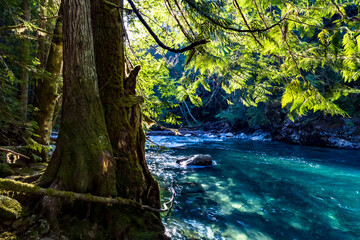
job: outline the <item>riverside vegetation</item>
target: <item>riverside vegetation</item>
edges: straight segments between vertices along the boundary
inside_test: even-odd
[[[123,239],[169,239],[161,219],[161,200],[159,186],[150,172],[145,156],[146,130],[160,128],[177,132],[179,128],[210,130],[220,132],[244,132],[251,134],[260,130],[269,132],[273,139],[300,144],[357,149],[360,145],[359,115],[360,39],[359,0],[308,0],[294,1],[272,0],[167,0],[163,1],[83,0],[6,0],[0,2],[0,143],[1,150],[0,177],[18,181],[2,180],[1,201],[0,237],[12,239],[48,237],[52,238]],[[53,131],[59,132],[54,153],[55,140],[50,136]],[[23,183],[30,184],[25,192]]]

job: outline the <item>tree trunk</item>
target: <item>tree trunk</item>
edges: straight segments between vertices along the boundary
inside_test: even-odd
[[[106,23],[95,28],[102,40],[108,39],[118,43],[101,46],[104,55],[97,56],[98,71],[95,64],[93,37],[90,15],[90,1],[82,0],[63,0],[63,37],[64,45],[63,104],[60,130],[56,150],[42,179],[42,183],[51,182],[51,187],[60,190],[73,191],[79,193],[89,193],[100,196],[129,198],[159,208],[159,189],[157,183],[153,180],[145,163],[144,150],[144,143],[145,137],[140,125],[141,121],[140,107],[135,96],[135,85],[124,84],[124,62],[122,44],[122,35],[117,32],[118,28],[114,28],[114,19],[108,17],[110,11],[98,2],[94,9],[98,10],[104,15],[96,15],[96,19]],[[151,212],[136,208],[95,204],[87,205],[77,202],[60,206],[50,197],[44,197],[42,201],[43,213],[48,215],[49,219],[60,219],[60,227],[74,239],[165,239],[164,230],[159,216]],[[100,88],[110,90],[102,94],[103,105],[100,100],[96,70],[102,75],[105,69],[113,74],[109,76],[108,85],[104,83],[104,74]],[[105,122],[103,106],[106,110],[106,115],[109,119]],[[112,148],[116,152],[112,158]],[[115,125],[115,121],[120,121],[119,125]],[[132,83],[135,83],[135,74]],[[103,58],[106,53],[108,58]]]
[[[20,85],[19,86],[19,91],[18,96],[20,104],[20,112],[23,119],[26,120],[27,116],[28,93],[28,88],[29,76],[27,68],[29,63],[30,55],[30,40],[25,38],[23,38],[19,41],[21,42],[20,57],[21,64],[19,74]],[[23,0],[22,3],[21,7],[23,12],[22,19],[25,21],[31,21],[30,6],[29,0]]]
[[[159,193],[159,188],[157,183],[153,178],[147,167],[144,150],[145,142],[145,137],[141,123],[141,110],[139,104],[143,99],[137,96],[135,91],[137,74],[140,70],[139,66],[134,68],[132,72],[125,78],[124,35],[122,10],[123,0],[114,0],[109,1],[121,8],[117,8],[100,0],[92,0],[92,18],[93,22],[96,65],[99,83],[100,95],[104,108],[106,124],[116,161],[117,169],[116,173],[117,183],[117,189],[119,196],[135,199],[137,201],[141,201],[156,208],[160,208]]]
[[[62,28],[62,21],[60,15],[57,20],[51,45],[49,54],[46,65],[46,75],[44,78],[39,80],[37,89],[36,94],[37,104],[38,111],[35,117],[35,121],[38,123],[38,127],[35,131],[36,136],[35,140],[39,143],[46,146],[50,145],[50,137],[52,129],[54,112],[57,101],[58,96],[57,91],[59,83],[59,78],[61,73],[62,61],[63,57]],[[47,160],[47,149],[42,149],[41,153],[36,153],[41,156],[43,160]]]
[[[50,179],[56,179],[62,189],[81,193],[88,192],[103,196],[116,196],[115,179],[115,166],[104,119],[104,115],[98,91],[93,44],[90,14],[90,2],[82,0],[64,0],[63,8],[64,22],[63,26],[64,56],[63,95],[63,108],[60,131],[56,149],[45,176]]]

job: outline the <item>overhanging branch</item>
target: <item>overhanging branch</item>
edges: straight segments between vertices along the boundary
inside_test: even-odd
[[[224,29],[241,33],[247,33],[264,32],[269,30],[277,26],[287,18],[285,17],[289,14],[287,12],[279,21],[272,25],[262,29],[244,29],[246,30],[230,27],[226,26],[217,21],[208,15],[207,14],[203,14],[201,15],[207,18],[207,19],[215,25],[216,25]],[[186,1],[191,7],[200,12],[201,12],[199,8],[191,1],[186,0]],[[132,0],[127,0],[130,1]]]
[[[128,1],[136,15],[142,24],[143,24],[150,34],[152,36],[159,46],[171,52],[177,53],[181,53],[192,49],[196,47],[197,46],[205,44],[209,42],[209,41],[205,39],[197,41],[183,48],[178,49],[172,48],[167,46],[163,43],[161,41],[157,36],[152,30],[145,20],[143,18],[132,0],[128,0]]]

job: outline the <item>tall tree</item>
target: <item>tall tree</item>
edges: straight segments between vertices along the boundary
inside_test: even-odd
[[[27,115],[28,93],[29,77],[28,68],[30,57],[30,40],[25,37],[27,36],[24,36],[21,40],[21,44],[20,55],[21,63],[19,77],[20,82],[19,87],[19,91],[18,95],[20,103],[20,109],[23,119],[26,119]],[[21,5],[22,11],[22,18],[25,22],[29,22],[31,19],[30,7],[30,3],[29,0],[23,0]]]
[[[93,31],[91,21],[90,2],[83,0],[64,0],[63,4],[64,60],[63,106],[60,131],[56,149],[48,168],[43,178],[42,184],[51,184],[51,188],[62,189],[82,193],[91,193],[95,195],[116,197],[120,196],[148,204],[155,208],[160,208],[159,191],[158,185],[152,177],[145,163],[144,148],[145,136],[141,127],[141,114],[139,104],[139,98],[135,96],[135,82],[139,66],[125,79],[123,48],[122,26],[121,13],[114,11],[101,1],[92,1],[94,32],[96,47],[105,52],[101,53],[96,49],[96,65],[94,52]],[[77,233],[92,238],[84,229],[94,223],[98,223],[97,235],[107,239],[151,239],[164,238],[163,229],[159,215],[138,209],[124,208],[113,206],[96,205],[87,210],[91,216],[88,224]],[[47,197],[42,200],[44,212],[53,220],[67,213],[63,207],[61,212],[57,211],[58,206]],[[81,211],[70,211],[73,216],[82,217]],[[101,97],[100,101],[98,82],[98,74]],[[83,209],[81,204],[77,204],[76,208]]]
[[[92,0],[92,5],[95,47],[96,65],[99,83],[100,95],[104,108],[107,128],[116,160],[117,189],[120,196],[127,197],[159,207],[159,189],[157,184],[152,177],[145,161],[145,155],[144,151],[145,137],[141,124],[141,110],[139,104],[143,99],[136,96],[135,90],[137,77],[140,67],[136,67],[125,77],[124,38],[123,14],[121,9],[123,5],[123,0],[117,0],[111,2],[120,8],[120,10],[109,4],[99,0]]]
[[[46,64],[44,77],[38,80],[36,91],[36,106],[38,110],[35,117],[38,127],[35,131],[35,140],[44,146],[38,154],[42,157],[43,160],[46,160],[48,155],[46,147],[50,144],[50,137],[53,125],[53,120],[55,108],[57,101],[58,95],[57,93],[59,85],[59,81],[61,73],[62,65],[63,54],[62,29],[62,23],[61,16],[59,16],[56,22],[54,31],[49,53]]]

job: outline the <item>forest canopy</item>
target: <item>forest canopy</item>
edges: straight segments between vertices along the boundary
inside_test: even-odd
[[[289,119],[293,120],[310,112],[321,111],[325,114],[348,116],[356,115],[359,101],[355,93],[359,93],[357,80],[360,76],[359,65],[360,36],[359,31],[359,1],[262,1],[250,0],[212,1],[174,0],[150,1],[125,1],[124,7],[108,2],[111,10],[123,9],[126,32],[124,36],[126,63],[132,66],[141,65],[137,91],[145,98],[141,109],[149,124],[165,121],[169,124],[194,123],[201,121],[209,114],[232,121],[240,120],[244,110],[262,114],[263,103],[280,102]],[[2,121],[4,126],[22,125],[27,134],[13,131],[14,137],[27,136],[24,140],[35,148],[48,143],[35,136],[44,134],[35,129],[55,124],[61,105],[61,61],[50,61],[52,66],[46,66],[53,39],[56,39],[58,32],[54,32],[60,3],[55,1],[5,1],[1,3],[0,52],[1,69]],[[52,88],[51,101],[55,102],[52,117],[54,121],[43,124],[35,117],[41,115],[41,104],[49,95],[36,95],[39,79],[52,78],[48,88]],[[50,73],[57,68],[58,74]],[[23,118],[25,111],[28,119]]]

